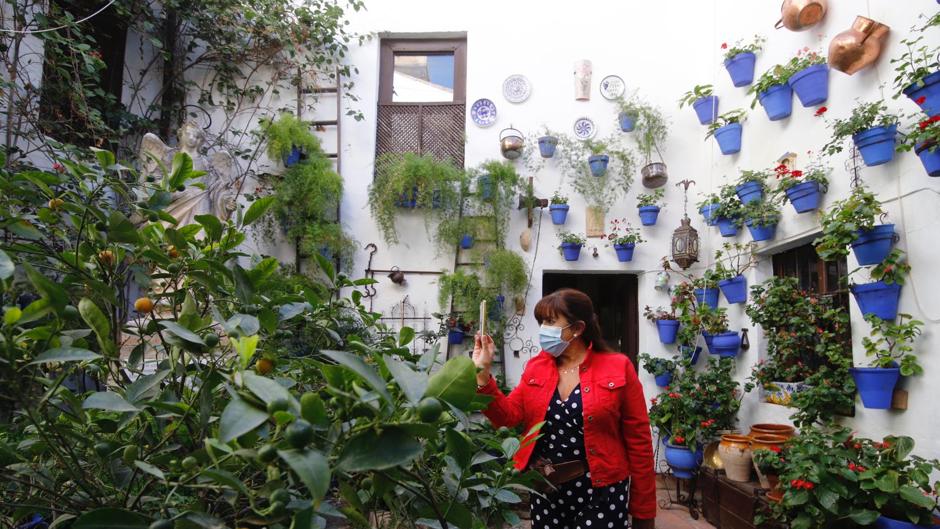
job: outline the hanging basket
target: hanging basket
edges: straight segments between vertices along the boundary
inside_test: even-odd
[[[652,189],[661,187],[666,184],[668,177],[666,164],[662,162],[651,162],[641,168],[642,183],[644,187]]]

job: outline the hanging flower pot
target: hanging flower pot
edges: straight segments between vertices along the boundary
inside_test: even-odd
[[[748,204],[752,202],[761,200],[763,197],[763,189],[760,183],[752,181],[749,181],[736,186],[736,194],[744,205]]]
[[[704,331],[702,333],[703,339],[706,345],[706,348],[709,354],[713,354],[712,349],[714,335]]]
[[[747,226],[747,231],[751,232],[751,238],[758,242],[772,240],[777,232],[777,224],[769,224],[763,225],[755,224],[750,220],[743,221]]]
[[[565,224],[569,208],[569,204],[551,204],[549,208],[553,224],[557,225],[561,225]]]
[[[730,279],[725,279],[718,282],[718,285],[729,304],[737,304],[746,302],[747,296],[747,280],[743,275],[739,275]]]
[[[668,372],[660,375],[655,375],[655,382],[658,387],[664,388],[670,385],[673,378],[673,372]]]
[[[451,328],[448,333],[448,343],[452,345],[460,344],[464,341],[465,337],[464,331],[458,328]]]
[[[886,283],[882,281],[877,281],[872,283],[851,285],[850,289],[863,315],[872,314],[883,320],[892,321],[897,317],[901,285],[894,283]]]
[[[662,344],[671,344],[675,343],[679,326],[679,320],[669,320],[661,319],[656,321],[656,324],[660,341]]]
[[[865,408],[872,409],[890,409],[894,389],[900,377],[900,368],[862,367],[860,368],[851,368],[850,372],[854,379]]]
[[[285,167],[290,167],[300,162],[302,158],[302,153],[301,149],[295,146],[292,146],[290,153],[284,157],[283,162]]]
[[[738,231],[738,227],[734,220],[726,217],[718,217],[717,224],[720,232],[723,237],[733,237],[737,235]]]
[[[883,516],[879,516],[871,527],[874,529],[935,529],[939,526],[937,524],[927,525],[916,524]]]
[[[627,262],[632,261],[635,248],[635,243],[630,243],[626,244],[615,244],[614,246],[619,262]]]
[[[717,96],[712,95],[697,99],[691,104],[697,115],[699,122],[703,125],[707,125],[712,123],[718,115],[718,106],[719,100]]]
[[[474,237],[469,234],[464,234],[461,239],[460,245],[462,249],[471,249],[474,244]]]
[[[593,155],[588,158],[588,161],[592,175],[596,177],[602,176],[606,173],[609,161],[609,156],[605,154],[599,154],[597,155]]]
[[[566,261],[578,261],[579,259],[581,250],[583,245],[577,243],[573,243],[563,242],[561,245],[563,254]]]
[[[753,82],[756,59],[756,55],[751,52],[742,52],[729,59],[724,60],[724,65],[730,76],[734,87],[741,87],[749,85]]]
[[[733,358],[737,356],[741,345],[741,336],[736,332],[730,331],[713,335],[710,351],[711,354],[724,358]]]
[[[675,445],[666,442],[665,452],[665,456],[667,463],[673,471],[676,478],[683,479],[692,479],[698,469],[700,464],[700,460],[697,456],[696,452],[691,451],[688,447]]]
[[[624,112],[618,113],[618,119],[620,127],[623,132],[632,132],[635,128],[636,120],[636,116],[634,116]]]
[[[543,158],[552,158],[555,153],[558,141],[556,137],[552,136],[543,136],[538,139],[540,154]]]
[[[908,97],[913,101],[921,100],[920,107],[929,117],[940,115],[940,71],[936,71],[923,78],[920,83],[910,85],[902,91]]]
[[[785,193],[788,199],[793,206],[797,213],[802,213],[816,210],[819,206],[821,198],[819,183],[815,181],[805,181],[786,189]]]
[[[743,128],[740,123],[731,123],[715,130],[714,136],[718,143],[720,149],[723,155],[730,155],[740,152],[742,143],[742,134]]]
[[[656,224],[660,210],[660,206],[642,206],[638,207],[639,216],[641,220],[641,224],[645,226],[651,226]]]
[[[940,176],[940,145],[934,142],[922,142],[916,146],[915,151],[922,163],[928,175],[933,177]]]
[[[680,346],[679,348],[685,358],[689,359],[691,365],[695,366],[702,350],[700,346],[695,347],[685,346]]]
[[[493,183],[491,177],[487,174],[483,174],[485,175],[480,176],[477,182],[478,188],[478,192],[481,200],[486,201],[491,200],[493,196]]]
[[[408,193],[402,193],[396,203],[397,207],[408,208],[415,208],[417,205],[417,196],[418,190],[415,186],[410,194],[410,197]]]
[[[851,244],[854,253],[859,265],[862,266],[875,265],[881,263],[890,253],[896,234],[894,230],[894,224],[884,224],[876,226],[870,230],[858,230],[856,239]]]
[[[717,225],[718,219],[714,214],[714,212],[719,208],[719,204],[714,203],[703,205],[699,210],[703,217],[707,225],[712,226]]]
[[[853,140],[861,155],[866,166],[877,166],[888,162],[892,160],[894,156],[897,132],[897,124],[887,126],[879,126],[857,133],[852,136]]]
[[[667,182],[668,176],[666,165],[662,162],[652,162],[642,167],[640,171],[642,178],[642,184],[647,188],[653,189],[663,186]]]
[[[719,288],[715,287],[711,287],[707,288],[698,288],[694,289],[694,294],[696,301],[696,303],[700,305],[705,304],[715,310],[718,306]]]
[[[766,91],[758,93],[758,99],[768,116],[769,120],[774,121],[781,120],[790,116],[792,112],[792,89],[788,84],[772,85]]]
[[[792,75],[788,82],[798,97],[803,107],[810,107],[824,103],[828,99],[829,79],[829,67],[825,64],[816,64],[799,71]]]

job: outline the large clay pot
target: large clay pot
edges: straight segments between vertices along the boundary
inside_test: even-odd
[[[578,60],[574,66],[574,74],[575,96],[576,100],[582,101],[586,101],[590,99],[590,95],[592,72],[592,64],[590,60]]]
[[[765,449],[770,450],[772,446],[777,446],[781,448],[785,445],[789,438],[781,435],[769,434],[757,434],[748,437],[751,441],[751,450]]]
[[[722,436],[718,449],[718,453],[721,460],[728,479],[740,482],[748,482],[750,478],[752,463],[752,454],[750,444],[750,439],[746,436],[731,434]]]
[[[748,435],[752,437],[759,434],[768,434],[779,435],[787,438],[794,437],[796,434],[795,428],[790,425],[765,423],[753,424]]]
[[[851,28],[836,35],[830,43],[828,55],[828,63],[832,68],[851,75],[862,69],[871,65],[879,58],[890,29],[888,26],[863,16],[857,16]]]
[[[825,16],[827,9],[827,4],[826,0],[784,0],[781,7],[781,18],[775,25],[776,28],[785,27],[792,31],[803,31],[818,23]]]

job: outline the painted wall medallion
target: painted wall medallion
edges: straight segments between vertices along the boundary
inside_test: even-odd
[[[625,91],[625,84],[622,78],[616,75],[608,75],[602,79],[599,85],[600,93],[605,99],[614,100],[622,96]]]
[[[590,100],[590,90],[592,74],[592,62],[586,59],[577,61],[574,66],[575,100],[584,101]]]
[[[496,122],[497,116],[497,112],[495,104],[490,99],[482,98],[475,101],[471,107],[471,111],[470,112],[472,121],[478,126],[483,128],[491,126]]]
[[[528,79],[524,75],[515,74],[506,78],[503,83],[503,94],[506,100],[512,103],[521,103],[528,99],[531,93],[531,85]]]
[[[576,138],[580,140],[584,140],[592,138],[597,132],[595,124],[590,118],[584,117],[578,119],[574,122],[573,129]]]

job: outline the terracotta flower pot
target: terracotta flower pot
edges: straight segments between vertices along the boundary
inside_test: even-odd
[[[750,439],[746,436],[730,434],[728,435],[723,435],[719,444],[718,452],[723,464],[728,479],[740,482],[749,482],[752,463],[752,454],[750,446]]]
[[[783,491],[778,488],[774,488],[767,493],[767,498],[772,501],[778,503],[782,502],[783,496]]]
[[[780,435],[787,438],[794,437],[796,434],[795,428],[790,425],[766,423],[753,424],[748,435],[751,437],[758,434],[767,434]]]
[[[757,450],[761,449],[766,450],[772,450],[770,446],[778,446],[782,448],[790,438],[770,433],[766,433],[762,434],[758,434],[750,436],[751,444],[751,450]]]

